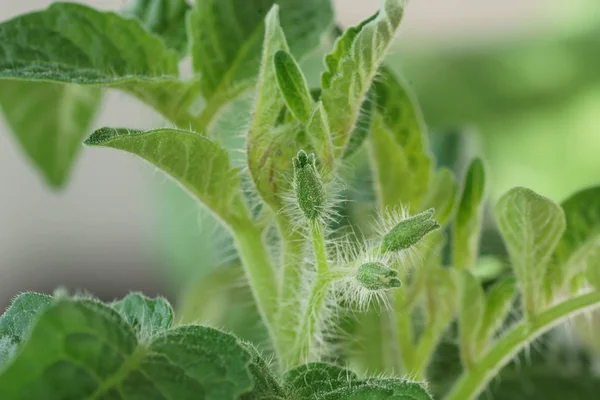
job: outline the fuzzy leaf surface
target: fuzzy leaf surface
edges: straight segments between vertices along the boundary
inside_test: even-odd
[[[340,400],[344,399],[365,400],[431,400],[430,396],[426,390],[420,383],[397,379],[360,379],[352,372],[346,369],[325,363],[309,363],[288,371],[284,376],[284,386],[289,400]]]
[[[517,187],[502,196],[495,208],[496,219],[511,259],[512,266],[518,279],[524,298],[524,305],[527,312],[534,313],[538,307],[549,260],[553,253],[565,229],[565,216],[560,206],[548,199],[535,193],[529,189]]]
[[[138,293],[132,293],[120,300],[109,305],[122,316],[138,334],[141,338],[147,338],[167,330],[172,327],[174,315],[173,309],[167,301],[163,298],[152,299],[144,296]]]
[[[462,192],[457,211],[456,218],[453,228],[453,267],[460,269],[471,269],[475,263],[478,254],[481,228],[483,216],[483,202],[485,190],[485,171],[483,163],[480,159],[474,159],[468,167]]]
[[[276,52],[289,50],[279,19],[279,8],[275,5],[267,15],[263,51],[263,57],[257,87],[257,92],[253,117],[251,121],[246,144],[247,148],[249,170],[259,194],[270,207],[277,212],[283,207],[281,192],[289,188],[289,182],[286,181],[285,172],[291,170],[292,165],[291,161],[298,151],[296,138],[299,128],[294,122],[278,126],[278,118],[280,111],[285,105],[283,97],[279,91],[273,59]]]
[[[323,85],[322,101],[329,118],[330,129],[334,134],[334,145],[340,156],[344,154],[351,133],[356,123],[361,107],[369,89],[388,48],[392,41],[402,18],[404,7],[404,0],[385,0],[380,11],[376,17],[362,26],[349,47],[345,45],[340,53],[335,56],[340,60],[327,85]],[[337,45],[333,52],[339,51]],[[340,40],[345,42],[345,35]]]
[[[288,108],[297,119],[304,124],[307,124],[313,107],[313,100],[305,78],[296,61],[290,54],[282,50],[276,52],[273,59],[278,86]]]
[[[147,131],[140,131],[124,129],[103,128],[93,133],[84,143],[90,146],[108,147],[125,151],[140,157],[162,170],[178,182],[221,218],[225,220],[230,220],[236,211],[243,211],[231,206],[239,191],[240,176],[238,170],[231,167],[227,152],[217,144],[198,134],[186,131],[171,129],[162,129]]]
[[[132,0],[126,4],[123,15],[130,17],[137,18],[147,30],[161,37],[162,37],[167,47],[176,51],[181,56],[186,55],[188,48],[188,39],[186,29],[186,17],[187,13],[191,8],[185,0]]]
[[[185,326],[163,332],[148,343],[138,342],[134,330],[116,311],[95,301],[63,299],[57,301],[42,312],[28,339],[20,348],[15,359],[0,373],[0,397],[14,399],[52,398],[143,399],[183,399],[202,398],[214,400],[233,400],[250,391],[253,384],[248,368],[251,358],[235,337],[211,328],[196,326]]]
[[[0,369],[11,359],[15,352],[18,345],[24,341],[29,333],[39,314],[47,307],[51,304],[52,300],[50,296],[29,292],[20,295],[15,298],[9,308],[0,317]]]

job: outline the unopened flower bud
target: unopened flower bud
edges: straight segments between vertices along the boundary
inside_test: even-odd
[[[425,236],[429,233],[441,227],[432,217],[434,213],[434,209],[430,209],[419,214],[415,215],[400,222],[388,233],[384,237],[382,243],[382,250],[385,252],[394,252],[410,248],[419,242]]]
[[[301,149],[293,160],[294,172],[294,188],[296,197],[299,207],[306,218],[310,220],[315,220],[321,215],[325,201],[325,195],[322,181],[319,173],[316,167],[314,154],[308,155]]]
[[[375,291],[385,289],[396,288],[401,286],[401,282],[398,276],[398,272],[395,270],[387,267],[381,263],[377,262],[370,262],[360,265],[358,269],[356,278],[360,284],[362,286],[367,289]]]

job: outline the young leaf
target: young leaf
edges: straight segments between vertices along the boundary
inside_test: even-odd
[[[162,129],[147,131],[139,131],[124,129],[103,128],[94,132],[84,143],[90,146],[97,146],[114,148],[134,154],[146,160],[165,172],[178,182],[221,218],[232,223],[235,212],[243,212],[239,207],[231,207],[238,194],[240,180],[239,171],[231,167],[227,152],[222,148],[199,134],[175,129]]]
[[[258,351],[252,344],[245,342],[238,343],[252,356],[249,366],[249,371],[251,374],[254,382],[254,386],[252,392],[244,395],[239,400],[285,400],[285,390],[280,386],[278,378],[274,376],[271,370]]]
[[[419,211],[423,209],[422,202],[429,189],[432,163],[427,147],[426,132],[417,102],[407,88],[407,84],[400,82],[387,68],[380,68],[380,78],[373,85],[374,95],[381,120],[380,122],[373,121],[371,139],[371,147],[373,167],[377,175],[377,184],[379,189],[380,203],[384,206],[410,205],[412,211]],[[383,135],[384,129],[388,135]]]
[[[485,309],[478,334],[478,338],[480,350],[482,350],[492,338],[495,333],[502,325],[512,308],[517,288],[515,278],[506,278],[494,284],[487,294]]]
[[[31,82],[14,80],[0,80],[0,107],[8,124],[15,135],[22,149],[39,170],[48,184],[54,187],[61,187],[68,177],[82,141],[94,118],[102,97],[99,88],[44,82]]]
[[[187,13],[191,8],[185,0],[132,0],[127,3],[122,15],[136,18],[141,22],[143,26],[151,32],[163,38],[167,47],[176,50],[182,58],[187,51],[188,43],[186,28],[186,17]]]
[[[291,169],[290,160],[297,154],[296,141],[296,136],[298,129],[295,123],[277,126],[279,113],[284,104],[283,98],[277,86],[275,67],[272,61],[276,52],[289,50],[279,19],[277,6],[273,6],[266,19],[266,27],[264,43],[262,64],[259,76],[255,106],[246,144],[247,148],[249,169],[259,194],[273,210],[278,211],[284,206],[280,196],[282,190],[289,186],[285,179],[285,172]]]
[[[345,159],[353,155],[361,146],[365,140],[366,140],[371,129],[373,116],[375,110],[373,90],[370,90],[362,104],[356,124],[350,135],[350,138],[343,157]]]
[[[322,169],[326,172],[332,171],[334,167],[334,159],[333,146],[331,140],[331,134],[326,113],[321,102],[319,101],[314,108],[310,116],[306,129],[307,135],[316,153]]]
[[[457,194],[458,190],[456,180],[452,171],[444,167],[437,170],[426,197],[424,200],[424,209],[428,209],[433,208],[435,211],[434,217],[439,224],[443,226],[449,221],[453,214],[457,199]]]
[[[519,187],[512,189],[501,198],[496,206],[495,212],[498,225],[509,253],[513,268],[518,279],[523,296],[524,307],[528,316],[533,316],[544,304],[540,304],[543,283],[546,273],[548,262],[565,229],[565,217],[561,208],[550,200],[528,189]]]
[[[0,374],[0,398],[13,399],[64,398],[80,399],[89,398],[136,398],[153,399],[198,397],[213,400],[235,400],[252,389],[253,383],[249,370],[251,357],[233,336],[211,328],[196,326],[186,326],[166,331],[157,336],[149,343],[138,342],[135,333],[116,311],[95,301],[63,299],[57,301],[41,313],[27,340],[21,347],[16,357]]]
[[[398,379],[359,379],[356,374],[346,369],[324,363],[309,363],[288,371],[284,376],[284,386],[289,400],[342,400],[351,399],[358,400],[369,399],[378,400],[395,399],[432,400],[430,395],[421,383]]]
[[[328,116],[331,131],[335,133],[334,145],[340,156],[344,153],[351,133],[356,123],[363,102],[380,65],[400,23],[403,14],[404,0],[385,0],[381,10],[376,18],[363,25],[354,38],[350,47],[343,45],[345,51],[338,55],[340,61],[328,84],[323,85],[322,101]],[[349,40],[342,36],[342,41]]]
[[[141,339],[151,338],[153,336],[169,329],[173,323],[173,310],[169,303],[163,298],[158,298],[154,299],[148,298],[138,293],[132,293],[120,300],[109,305],[122,316],[138,334]]]
[[[453,266],[457,269],[471,269],[475,263],[478,254],[483,210],[483,201],[485,189],[485,172],[483,164],[480,159],[476,159],[471,162],[466,173],[466,177],[453,228]]]
[[[565,214],[566,222],[566,230],[557,245],[548,268],[548,283],[555,290],[559,290],[562,284],[566,283],[574,274],[584,269],[586,264],[590,264],[587,260],[588,256],[600,247],[600,187],[591,187],[583,190],[573,195],[564,201],[561,206]]]
[[[52,300],[50,296],[29,292],[17,296],[4,314],[0,316],[0,369],[11,359],[15,352],[17,347],[25,340],[40,313],[51,304]]]
[[[293,57],[288,53],[282,50],[275,52],[274,59],[273,58],[278,86],[288,108],[297,119],[307,126],[314,103],[305,78],[299,66]]]
[[[191,41],[191,48],[194,70],[202,76],[201,90],[207,104],[205,111],[206,119],[217,113],[224,105],[243,92],[253,87],[261,64],[261,47],[265,31],[265,18],[275,3],[281,8],[281,24],[288,37],[290,49],[281,49],[289,52],[299,59],[320,44],[321,35],[331,24],[333,13],[329,0],[247,0],[243,1],[231,0],[197,0],[189,22]],[[268,62],[272,64],[272,53]]]
[[[459,311],[460,343],[461,353],[463,364],[466,368],[472,367],[479,356],[477,342],[478,333],[481,326],[483,316],[486,305],[484,292],[482,287],[478,280],[468,271],[458,271],[459,275]]]

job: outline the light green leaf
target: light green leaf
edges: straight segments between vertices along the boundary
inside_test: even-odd
[[[588,257],[600,248],[600,187],[591,187],[578,192],[567,199],[561,204],[566,220],[566,229],[557,246],[548,269],[548,284],[553,290],[558,290],[576,273],[584,270],[586,266],[591,267]]]
[[[173,321],[173,310],[170,304],[163,298],[158,298],[154,299],[148,298],[138,293],[132,293],[120,300],[109,305],[122,316],[138,334],[139,338],[146,339],[171,328]]]
[[[373,92],[371,89],[367,94],[367,95],[361,107],[359,115],[355,126],[350,136],[350,138],[343,157],[345,159],[351,157],[361,146],[365,140],[366,140],[371,129],[373,116],[375,109],[375,102]]]
[[[485,309],[478,334],[478,338],[480,350],[483,350],[490,340],[506,319],[513,306],[517,288],[515,279],[511,277],[500,280],[494,284],[487,294]]]
[[[174,122],[188,127],[194,120],[191,105],[197,95],[198,89],[196,81],[184,82],[178,80],[178,57],[175,51],[167,49],[161,39],[145,30],[137,21],[124,18],[114,13],[98,11],[82,5],[69,3],[55,3],[45,10],[20,16],[0,24],[0,40],[3,44],[3,51],[0,55],[0,79],[24,80],[99,85],[125,90],[156,109]]]
[[[474,266],[479,250],[479,244],[481,228],[483,216],[483,202],[485,190],[485,171],[483,163],[480,159],[474,159],[469,166],[466,175],[461,197],[458,206],[455,222],[453,226],[453,266],[457,269],[470,269]]]
[[[478,353],[477,338],[486,305],[484,292],[482,287],[478,280],[468,271],[457,271],[459,283],[459,310],[460,344],[463,365],[468,369],[475,364],[479,355]]]
[[[404,0],[385,0],[381,10],[376,18],[365,24],[356,35],[350,47],[344,46],[345,52],[334,57],[339,59],[337,70],[332,74],[328,84],[323,85],[322,100],[329,119],[330,130],[335,133],[334,146],[343,155],[353,129],[368,91],[388,48],[391,43],[398,28],[403,14]],[[342,36],[342,41],[348,40]]]
[[[98,88],[56,83],[0,80],[0,107],[8,124],[14,133],[22,149],[35,165],[50,186],[58,187],[64,184],[69,175],[82,141],[94,118],[101,99],[101,94]]]
[[[431,400],[430,395],[421,383],[392,378],[382,379],[359,379],[356,374],[346,369],[325,363],[309,363],[296,368],[285,373],[284,378],[284,386],[289,400],[345,400],[349,399],[360,400],[390,400],[394,399]]]
[[[261,47],[265,33],[265,17],[274,4],[278,4],[281,9],[281,25],[289,40],[290,48],[281,49],[290,52],[298,59],[319,46],[322,34],[331,24],[333,13],[329,0],[203,0],[197,1],[189,22],[193,63],[194,70],[202,76],[202,93],[207,103],[203,118],[207,125],[214,115],[226,104],[245,91],[254,87],[261,63]],[[270,63],[273,58],[271,53]]]
[[[433,208],[435,211],[434,217],[439,224],[443,226],[449,221],[453,214],[457,200],[457,194],[458,190],[456,180],[452,171],[444,167],[442,167],[436,171],[430,188],[424,200],[424,209],[428,209]]]
[[[39,314],[47,307],[51,304],[52,300],[50,296],[29,292],[17,296],[5,313],[0,316],[0,369],[12,358],[15,353],[17,346],[25,340],[29,333]]]
[[[288,53],[282,50],[278,50],[275,54],[273,59],[278,86],[281,93],[288,108],[299,121],[306,125],[309,121],[314,103],[305,78],[299,66],[293,57]]]
[[[533,316],[543,306],[542,301],[543,285],[549,260],[565,229],[565,217],[563,211],[556,203],[525,188],[517,187],[502,196],[495,208],[495,213],[499,228],[506,246],[523,295],[523,304],[528,317]]]
[[[235,207],[231,205],[239,195],[240,174],[238,170],[231,167],[227,152],[222,148],[199,134],[175,129],[162,129],[147,131],[140,131],[124,129],[103,128],[94,132],[84,143],[90,146],[97,146],[114,148],[134,154],[144,159],[164,171],[189,191],[218,216],[226,221],[232,222],[235,212],[243,212],[241,204]]]
[[[138,342],[133,330],[115,310],[94,301],[86,300],[58,300],[41,314],[28,339],[20,348],[16,357],[0,374],[0,398],[11,399],[130,399],[201,398],[211,400],[235,400],[252,389],[253,384],[249,369],[251,357],[233,336],[211,328],[196,326],[186,326],[166,331],[155,337],[151,343]]]
[[[266,28],[263,49],[262,65],[259,76],[254,111],[247,138],[248,162],[249,169],[259,194],[271,208],[277,212],[282,208],[283,204],[280,194],[290,185],[286,178],[286,171],[291,171],[291,160],[297,154],[296,136],[299,131],[297,124],[293,123],[277,126],[280,111],[285,104],[282,96],[278,88],[273,60],[275,53],[289,50],[279,19],[277,6],[273,6],[266,19]]]
[[[331,140],[331,133],[329,129],[327,116],[321,101],[319,101],[315,106],[310,116],[306,129],[307,135],[316,153],[319,162],[324,172],[324,174],[333,170],[334,158],[333,146]]]
[[[379,183],[383,189],[379,191],[381,197],[380,202],[385,206],[410,206],[412,212],[417,212],[423,210],[423,201],[430,187],[430,181],[432,170],[432,161],[427,148],[426,132],[418,104],[408,89],[407,84],[402,82],[386,68],[380,68],[380,78],[374,84],[373,89],[378,111],[381,116],[381,123],[376,125],[386,127],[388,133],[387,137],[382,136],[382,130],[373,123],[372,162],[375,170],[381,175]],[[384,176],[389,169],[398,169],[394,172],[390,171],[388,177]]]
[[[188,48],[188,41],[186,29],[186,17],[187,13],[191,8],[185,0],[132,0],[127,3],[123,13],[124,16],[136,18],[141,22],[143,26],[151,32],[163,38],[167,47],[176,50],[182,58],[187,52]]]

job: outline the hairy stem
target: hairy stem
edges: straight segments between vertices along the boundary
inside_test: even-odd
[[[600,291],[594,291],[565,301],[537,314],[533,320],[522,321],[507,332],[497,341],[488,350],[473,367],[464,372],[447,396],[445,400],[466,400],[473,399],[482,392],[492,378],[522,349],[539,336],[565,320],[589,310],[600,306]]]
[[[322,224],[319,220],[314,220],[311,227],[312,231],[312,239],[314,250],[316,265],[316,277],[311,289],[306,307],[301,318],[299,329],[291,361],[293,365],[297,365],[306,361],[310,357],[312,348],[318,333],[319,324],[322,320],[324,311],[326,311],[326,301],[328,292],[332,283],[337,277],[335,273],[330,273],[327,256],[327,252],[324,232]]]
[[[302,301],[301,297],[302,293],[301,289],[302,283],[302,264],[304,245],[304,238],[300,232],[289,227],[285,221],[279,219],[278,224],[281,238],[282,256],[281,255],[282,269],[279,284],[280,289],[279,294],[277,324],[277,331],[278,339],[287,350],[287,352],[281,354],[283,365],[287,364],[291,354],[296,338],[298,319],[298,311],[301,307]]]

